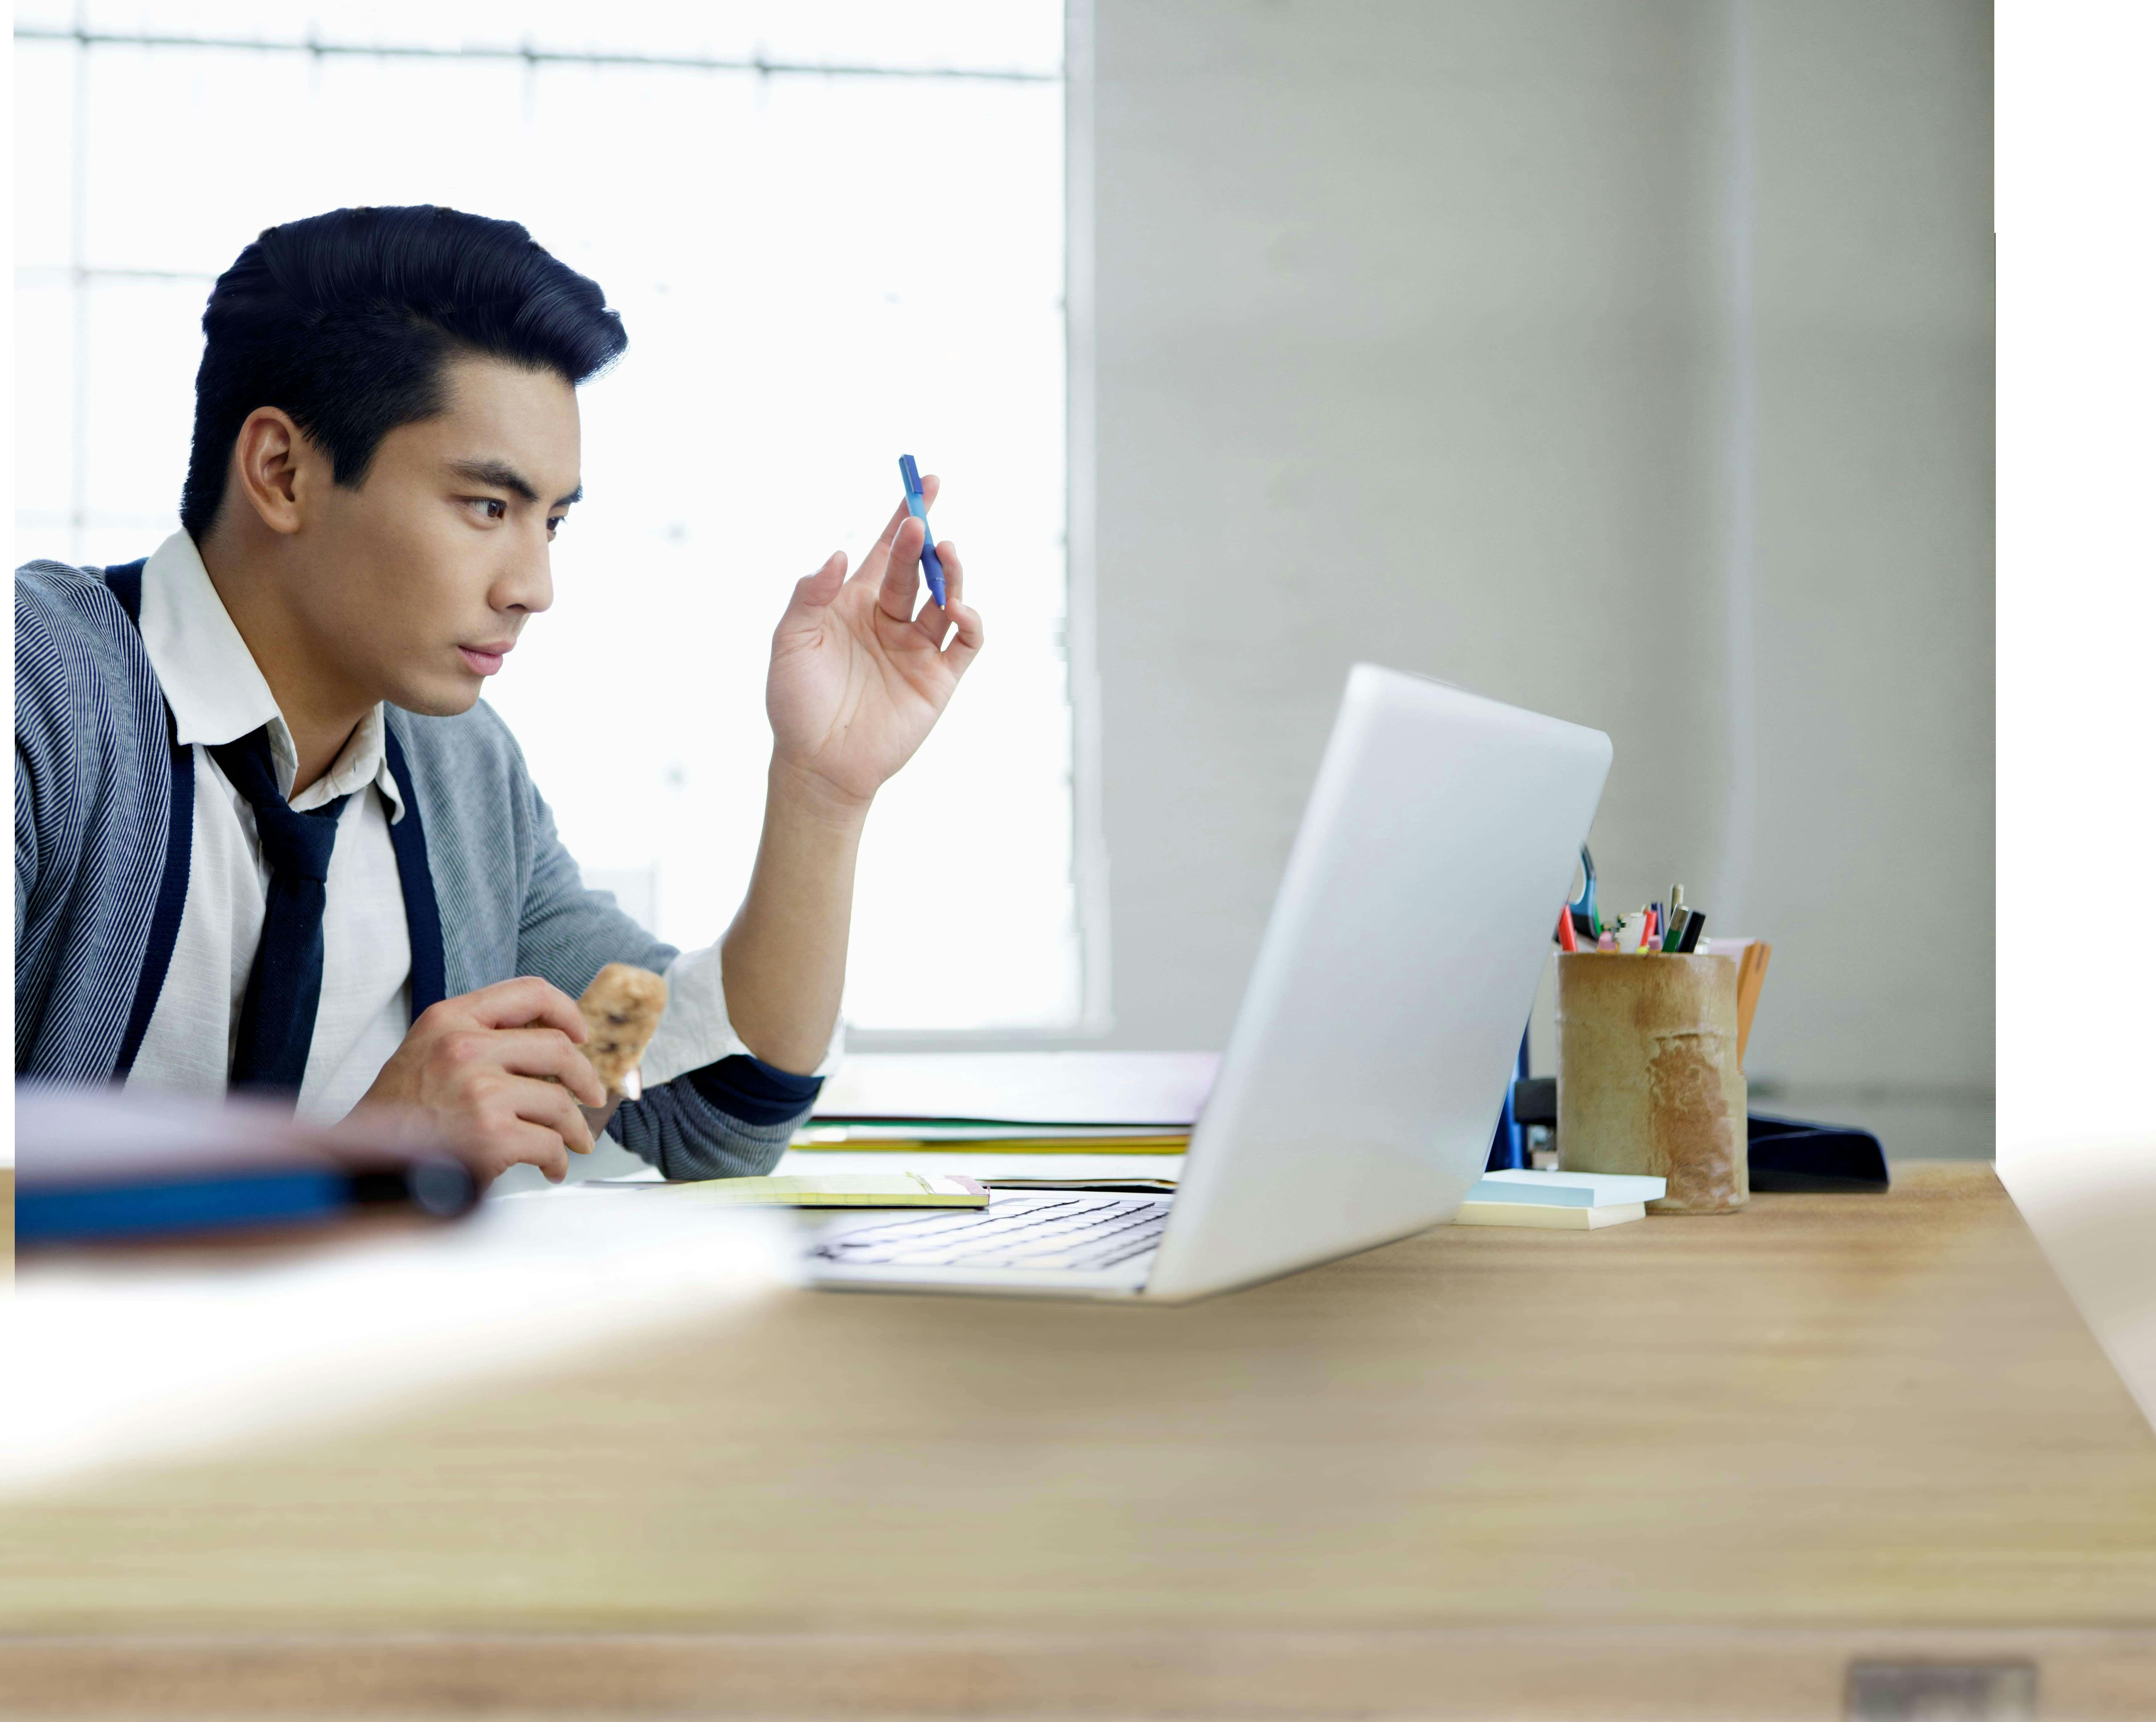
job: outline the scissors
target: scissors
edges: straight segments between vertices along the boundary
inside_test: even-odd
[[[1597,879],[1595,867],[1589,848],[1584,841],[1580,848],[1580,866],[1584,878],[1581,894],[1566,906],[1575,932],[1590,939],[1599,938],[1602,929],[1597,902]]]

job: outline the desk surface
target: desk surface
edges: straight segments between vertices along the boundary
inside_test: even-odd
[[[1,1509],[0,1694],[85,1714],[171,1704],[198,1686],[236,1715],[309,1708],[430,1715],[479,1697],[552,1714],[707,1706],[711,1713],[1368,1713],[1574,1714],[1586,1690],[1606,1714],[1835,1715],[1851,1655],[2033,1656],[2042,1667],[2046,1714],[2137,1714],[2156,1694],[2156,1442],[1984,1164],[1904,1165],[1891,1196],[1760,1196],[1738,1216],[1661,1217],[1590,1234],[1450,1227],[1240,1294],[1178,1309],[786,1291],[693,1333],[369,1427],[103,1481]]]

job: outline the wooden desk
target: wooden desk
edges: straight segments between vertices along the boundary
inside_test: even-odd
[[[2156,1445],[1986,1165],[1905,1167],[1891,1197],[1763,1196],[1734,1217],[1669,1217],[1591,1234],[1451,1228],[1231,1297],[1178,1310],[788,1292],[709,1329],[375,1428],[109,1481],[0,1510],[0,1710],[38,1714],[639,1715],[1840,1716],[1851,1658],[2033,1658],[2046,1717],[2146,1715],[2156,1708]]]

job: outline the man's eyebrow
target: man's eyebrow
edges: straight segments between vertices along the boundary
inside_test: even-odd
[[[451,461],[449,471],[467,481],[508,491],[528,502],[539,500],[534,486],[511,465],[499,460]],[[583,488],[580,483],[573,491],[556,501],[553,507],[566,507],[583,500]]]
[[[508,491],[529,502],[538,501],[536,491],[521,474],[504,461],[490,460],[460,460],[449,463],[450,472],[467,481]]]

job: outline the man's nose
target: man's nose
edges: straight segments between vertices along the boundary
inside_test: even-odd
[[[501,611],[521,611],[536,614],[550,607],[552,600],[550,549],[543,537],[535,543],[520,543],[508,567],[502,571],[491,596],[494,608]]]

